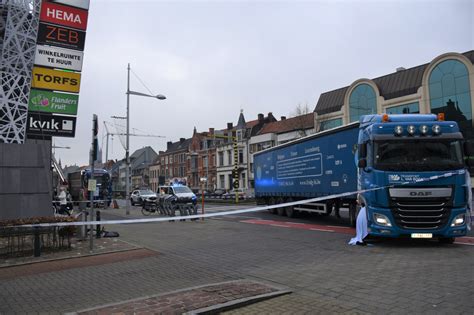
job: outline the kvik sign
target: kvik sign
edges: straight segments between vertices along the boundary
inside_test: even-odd
[[[56,24],[79,29],[82,30],[86,30],[87,26],[88,11],[66,6],[48,2],[43,1],[41,8],[40,17],[40,21]]]
[[[76,117],[70,116],[66,116],[54,115],[36,112],[28,111],[27,128],[27,134],[37,136],[51,136],[74,137],[75,135]]]

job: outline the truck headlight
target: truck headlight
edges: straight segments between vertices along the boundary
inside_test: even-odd
[[[433,125],[432,128],[433,134],[438,135],[441,133],[441,129],[440,125]]]
[[[403,134],[403,127],[401,126],[396,126],[394,129],[394,131],[395,135],[400,136]]]
[[[392,225],[388,217],[384,215],[378,213],[374,213],[373,218],[374,216],[374,221],[378,224],[382,226],[384,226],[391,227]]]
[[[424,125],[420,126],[420,131],[422,135],[426,135],[427,134],[429,129],[427,125]]]
[[[452,220],[451,227],[455,227],[464,225],[465,221],[465,214],[459,214]]]
[[[407,130],[409,135],[414,135],[416,130],[416,127],[412,125],[411,125],[407,127]]]

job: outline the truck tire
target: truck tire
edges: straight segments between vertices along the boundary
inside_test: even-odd
[[[285,207],[285,212],[287,217],[292,218],[294,218],[296,215],[296,211],[294,210],[294,206],[289,206]],[[294,199],[290,198],[285,201],[287,202],[292,202],[293,200]]]
[[[455,240],[455,238],[453,237],[441,237],[438,239],[439,243],[444,244],[453,244]]]
[[[278,209],[277,207],[277,212],[279,216],[286,216],[286,213],[285,208],[287,207],[279,207]],[[278,201],[278,204],[280,204],[284,203],[284,200],[280,198]]]
[[[275,199],[272,197],[271,196],[268,200],[267,205],[274,205],[275,203]],[[276,214],[277,212],[275,208],[271,209],[268,210],[268,211],[273,214]]]
[[[136,205],[135,204],[133,200],[133,198],[131,198],[130,201],[132,206]]]
[[[357,216],[360,210],[360,207],[354,202],[349,204],[349,216],[350,226],[352,227],[356,227]]]

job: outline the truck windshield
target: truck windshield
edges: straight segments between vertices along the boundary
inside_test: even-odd
[[[374,167],[379,170],[398,171],[431,171],[459,169],[464,167],[460,140],[450,139],[438,139],[434,140],[422,139],[413,139],[407,140],[402,140],[376,141],[374,144]]]

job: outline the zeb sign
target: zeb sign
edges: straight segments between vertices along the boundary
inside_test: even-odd
[[[62,91],[69,92],[78,93],[80,85],[80,74],[76,73],[50,69],[39,67],[33,67],[33,73],[32,88],[37,88],[41,89]]]
[[[84,10],[43,1],[41,8],[40,17],[40,21],[56,24],[79,29],[86,30],[87,24],[88,12]]]
[[[27,127],[27,134],[37,136],[51,136],[74,137],[75,135],[76,117],[70,116],[63,116],[47,114],[36,112],[28,112]]]
[[[64,27],[50,24],[40,23],[39,25],[37,42],[38,44],[49,45],[78,50],[83,51],[85,42],[85,32]]]

